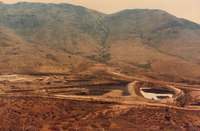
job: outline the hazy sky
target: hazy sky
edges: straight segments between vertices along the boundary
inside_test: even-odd
[[[80,5],[91,9],[94,9],[103,13],[109,14],[113,13],[126,9],[134,9],[139,8],[144,9],[148,8],[149,9],[161,9],[166,11],[180,18],[184,18],[200,24],[200,0],[0,0],[1,1],[4,3],[14,3],[22,1],[31,2],[53,3],[68,3],[76,5]]]

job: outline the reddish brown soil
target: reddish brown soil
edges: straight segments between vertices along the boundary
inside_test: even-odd
[[[120,105],[116,103],[109,103],[105,104],[104,102],[92,102],[68,100],[40,98],[17,98],[10,99],[4,99],[1,105],[0,110],[0,131],[46,131],[57,130],[76,131],[74,130],[83,131],[95,131],[106,130],[115,131],[152,130],[187,130],[198,131],[200,128],[200,111],[187,111],[179,109],[170,109],[167,113],[164,107],[159,107],[141,106],[133,107],[126,105]],[[165,119],[166,115],[171,117],[170,122]]]
[[[128,95],[123,95],[124,92],[129,91],[134,88],[134,83],[138,83],[130,76],[126,76],[119,73],[113,73],[115,74],[106,75],[106,77],[96,77],[78,75],[54,76],[23,76],[27,78],[19,81],[4,80],[0,81],[0,131],[55,131],[53,130],[62,131],[136,131],[153,131],[157,130],[194,131],[200,130],[200,111],[198,105],[191,107],[190,103],[187,104],[185,108],[174,106],[175,110],[171,108],[167,111],[164,103],[160,103],[157,101],[145,99],[136,92]],[[175,83],[170,83],[150,81],[146,82],[142,80],[137,80],[141,82],[135,86],[153,87],[160,88],[167,87],[164,85],[172,85],[175,87],[180,87],[186,92],[194,91],[189,95],[193,96],[198,96],[199,85],[190,85]],[[192,104],[197,103],[195,98]]]

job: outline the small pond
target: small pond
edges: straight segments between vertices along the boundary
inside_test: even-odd
[[[140,88],[140,91],[143,96],[148,99],[152,99],[157,100],[169,98],[173,96],[174,94],[174,92],[167,90],[160,89],[146,88]]]

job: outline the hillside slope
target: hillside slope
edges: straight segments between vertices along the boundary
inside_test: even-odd
[[[2,62],[1,66],[3,70],[7,59],[10,61],[17,60],[15,65],[20,65],[19,67],[27,66],[27,70],[44,71],[45,72],[53,71],[55,66],[56,71],[72,70],[79,67],[78,65],[89,63],[102,63],[117,66],[121,66],[124,70],[128,64],[134,69],[141,69],[162,74],[168,74],[178,76],[183,76],[199,78],[200,74],[200,25],[184,19],[180,19],[164,11],[158,10],[137,9],[133,10],[125,10],[114,14],[108,15],[82,7],[68,4],[54,4],[32,3],[23,2],[10,5],[0,3],[1,47]],[[4,68],[15,70],[20,70],[18,68],[14,69],[13,64],[9,64],[11,65]],[[13,51],[15,55],[9,55],[13,53],[6,53],[7,49],[11,52]],[[4,37],[9,37],[8,42]],[[13,46],[8,46],[5,44],[10,44]]]
[[[64,73],[68,72],[72,70],[81,64],[92,62],[88,59],[84,58],[83,57],[71,54],[58,50],[53,50],[47,47],[42,46],[33,44],[30,45],[30,44],[26,42],[21,38],[13,33],[13,31],[1,26],[0,27],[0,68],[1,66],[0,71],[2,73],[23,73],[27,74],[40,72],[57,73]]]
[[[137,67],[148,68],[160,73],[170,74],[184,76],[199,76],[200,74],[198,73],[199,69],[200,53],[200,37],[198,37],[200,34],[200,26],[192,22],[182,19],[180,19],[165,12],[160,10],[125,10],[109,16],[105,18],[105,22],[109,28],[109,36],[106,44],[109,49],[112,58],[137,66]]]
[[[159,52],[179,57],[188,61],[199,63],[200,59],[200,36],[199,38],[200,32],[200,25],[197,24],[184,19],[180,19],[163,11],[159,10],[125,10],[109,16],[105,20],[109,27],[110,31],[110,43],[120,40],[125,40],[140,41],[142,44],[150,46],[154,48]]]
[[[53,4],[29,3],[23,2],[25,3],[18,3],[11,5],[5,5],[0,8],[0,18],[1,18],[0,22],[5,26],[12,29],[19,35],[23,37],[27,42],[42,45],[48,46],[54,48],[60,49],[70,53],[89,55],[93,54],[97,54],[102,48],[101,44],[102,42],[101,40],[104,36],[106,29],[103,25],[101,19],[103,19],[104,15],[100,13],[95,11],[89,10],[83,7],[79,7],[67,4],[61,4],[57,5]]]

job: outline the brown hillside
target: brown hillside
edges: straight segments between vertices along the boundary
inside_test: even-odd
[[[92,63],[98,63],[120,66],[121,69],[126,69],[126,65],[130,65],[132,69],[129,70],[137,70],[141,69],[147,71],[178,76],[182,76],[199,78],[200,74],[200,67],[199,63],[200,57],[200,38],[198,37],[200,34],[200,25],[197,24],[184,19],[180,19],[161,10],[142,10],[138,9],[134,10],[126,10],[114,14],[108,15],[82,7],[68,4],[53,4],[31,3],[22,2],[10,5],[6,4],[1,4],[0,11],[0,24],[2,25],[1,32],[1,37],[2,45],[1,49],[2,61],[2,70],[7,71],[29,70],[30,71],[56,72],[69,71],[85,66],[77,66],[93,61]],[[6,35],[9,39],[8,41],[4,40]]]
[[[79,56],[74,55],[58,50],[52,50],[46,47],[45,47],[38,45],[33,44],[31,45],[26,42],[23,41],[20,37],[16,35],[10,30],[3,27],[0,27],[1,30],[0,35],[0,55],[1,53],[0,62],[1,71],[2,73],[6,72],[11,73],[13,72],[18,73],[27,73],[48,72],[53,72],[64,73],[69,71],[74,68],[75,68],[80,64],[86,63],[90,61],[86,59]]]

